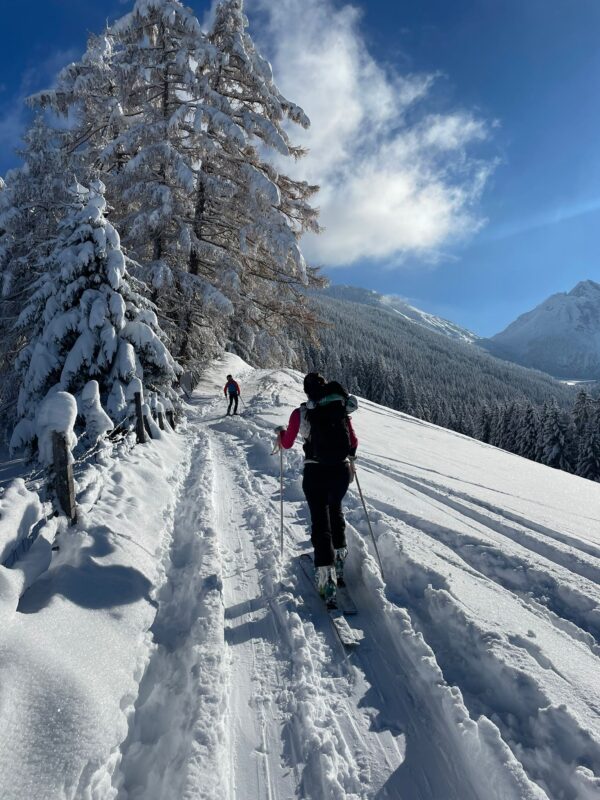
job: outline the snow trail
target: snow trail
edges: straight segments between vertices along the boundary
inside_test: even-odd
[[[205,433],[192,428],[187,431],[190,438],[186,478],[177,501],[170,544],[164,552],[165,579],[158,594],[158,612],[151,629],[153,649],[141,683],[127,739],[122,746],[122,759],[116,781],[118,800],[159,800],[170,797],[219,798],[219,792],[214,789],[224,782],[224,732],[222,722],[225,700],[223,686],[225,670],[221,565],[218,552],[216,531],[211,514],[214,490],[214,464],[209,439]],[[191,774],[194,778],[193,792],[187,792]]]
[[[282,660],[278,649],[279,633],[270,606],[274,600],[268,578],[268,564],[255,547],[252,527],[256,524],[251,503],[243,503],[249,491],[246,475],[235,465],[240,457],[234,445],[216,440],[216,484],[218,488],[216,518],[219,546],[225,570],[223,597],[225,608],[225,639],[228,650],[228,678],[227,735],[230,768],[227,784],[227,797],[262,797],[275,800],[294,796],[297,782],[293,767],[282,762],[281,748],[283,716],[277,700],[284,687],[284,675],[287,671],[287,662]],[[213,432],[213,441],[219,436]]]
[[[378,585],[361,590],[360,563],[368,564],[371,576],[375,571],[364,545],[356,547],[354,580],[364,604],[353,623],[364,629],[365,638],[358,652],[349,657],[338,644],[319,600],[300,569],[296,555],[307,549],[306,516],[302,502],[289,502],[286,520],[286,569],[281,575],[277,561],[276,462],[268,459],[264,414],[281,406],[281,384],[277,373],[257,373],[245,418],[212,423],[213,434],[222,440],[224,458],[219,460],[223,518],[239,531],[246,529],[239,510],[234,509],[234,494],[240,501],[240,487],[252,490],[246,499],[254,525],[254,538],[268,564],[261,583],[270,595],[279,575],[294,592],[288,598],[284,592],[272,610],[274,614],[273,627],[288,645],[281,653],[283,675],[295,695],[308,692],[309,704],[295,701],[287,707],[289,740],[285,749],[295,760],[295,774],[301,778],[296,790],[299,797],[395,797],[400,792],[423,799],[436,796],[466,800],[483,796],[540,797],[506,746],[498,755],[498,742],[484,726],[470,722],[466,708],[450,694],[439,693],[439,703],[430,699],[432,681],[440,681],[439,670],[424,681],[420,669],[414,679],[415,660],[426,654],[407,617],[400,629],[389,621],[396,614],[387,599],[378,606],[370,596]],[[243,624],[265,627],[254,597],[261,581],[252,577],[255,560],[250,545],[239,538],[233,542],[243,575],[237,587],[224,592],[245,615]],[[256,655],[247,647],[246,658],[236,656],[246,674],[244,690],[239,691],[240,668],[233,663],[234,686],[230,685],[230,715],[240,719],[246,733],[254,727],[253,740],[260,739],[261,719],[248,719],[249,665],[254,668]],[[245,747],[233,747],[233,775],[237,769],[254,788],[250,796],[263,796],[253,750],[234,732]],[[497,785],[490,795],[488,785],[471,765],[475,755],[488,761]],[[291,483],[298,485],[300,462],[297,458],[290,472]],[[398,637],[406,642],[408,636],[414,643],[408,651],[397,646]],[[262,773],[263,784],[274,776],[271,768]],[[390,668],[389,653],[399,655],[395,668]],[[291,673],[284,668],[286,658],[296,666]],[[233,484],[226,471],[238,472]],[[406,749],[407,734],[411,743],[409,760]],[[465,745],[464,725],[470,732]],[[308,750],[302,736],[312,742]],[[264,537],[264,521],[269,532]]]
[[[18,612],[5,606],[8,629],[0,631],[1,713],[12,734],[0,755],[0,797],[11,800],[222,800],[588,800],[600,796],[600,540],[591,533],[600,520],[597,486],[363,401],[356,415],[361,483],[387,575],[381,580],[356,487],[346,497],[349,549],[346,577],[359,610],[348,622],[365,636],[352,653],[341,647],[322,604],[299,562],[310,549],[307,511],[301,488],[302,456],[298,449],[285,453],[285,532],[283,560],[279,551],[279,459],[271,455],[273,430],[302,398],[301,377],[291,370],[254,370],[229,354],[208,370],[189,404],[186,423],[179,433],[136,449],[118,464],[108,461],[81,481],[82,523],[65,537],[50,570],[22,597]],[[240,418],[226,418],[220,394],[227,372],[239,379],[247,405]],[[8,685],[30,720],[22,723],[3,686]],[[51,737],[59,755],[42,759],[37,751]],[[33,685],[19,677],[22,664]],[[29,756],[18,763],[20,748]]]

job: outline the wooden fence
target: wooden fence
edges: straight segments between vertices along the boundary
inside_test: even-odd
[[[58,504],[57,512],[64,514],[71,526],[77,522],[77,510],[72,459],[67,442],[67,438],[64,433],[54,432],[52,440],[53,458],[51,485]],[[176,426],[176,419],[174,411],[170,410],[164,412],[156,410],[156,417],[152,416],[152,421],[148,418],[148,414],[152,415],[151,409],[142,403],[141,393],[135,393],[135,426],[137,443],[144,443],[153,438],[152,429],[157,423],[160,430],[166,430],[166,422],[174,430]],[[42,519],[33,525],[28,535],[19,541],[15,548],[1,566],[11,567],[29,550],[47,519]],[[123,423],[115,429],[123,431]],[[85,457],[89,457],[89,452]]]

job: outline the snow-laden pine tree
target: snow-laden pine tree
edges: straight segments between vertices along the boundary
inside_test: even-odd
[[[0,404],[3,408],[2,421],[10,426],[14,421],[14,410],[18,385],[15,380],[14,365],[18,353],[26,342],[29,332],[26,328],[14,325],[20,312],[30,297],[36,282],[46,268],[47,258],[53,247],[58,221],[64,213],[67,198],[66,187],[68,178],[62,132],[51,129],[39,115],[24,136],[24,147],[21,153],[23,165],[8,172],[0,196],[0,333],[2,344],[0,355]]]
[[[590,397],[587,404],[588,420],[587,426],[579,438],[579,447],[577,463],[576,474],[582,477],[592,480],[600,482],[600,407],[594,408],[593,402]]]
[[[485,443],[490,443],[491,431],[490,407],[485,404],[480,407],[477,417],[475,432],[476,437],[481,441]]]
[[[543,455],[542,462],[548,466],[570,472],[573,472],[574,460],[572,450],[572,441],[569,426],[566,417],[560,410],[554,399],[546,405],[542,431],[543,447]]]
[[[114,422],[122,422],[126,412],[126,390],[134,381],[146,390],[167,398],[173,397],[172,386],[179,369],[164,344],[154,311],[135,289],[128,272],[118,233],[105,216],[104,186],[98,180],[89,191],[78,185],[74,189],[69,211],[59,226],[59,234],[46,271],[39,279],[33,296],[19,318],[18,325],[31,331],[29,342],[19,356],[18,365],[22,380],[18,403],[19,422],[15,429],[11,444],[15,448],[31,444],[36,436],[35,419],[40,404],[54,392],[65,391],[75,396],[87,408],[95,403],[96,389],[92,392],[88,382],[97,380],[100,403]]]
[[[37,110],[39,114],[50,111],[46,116],[49,124],[62,131],[62,149],[72,171],[85,186],[97,177],[100,154],[127,123],[116,78],[113,72],[112,60],[114,51],[114,40],[108,29],[102,35],[89,35],[86,51],[79,61],[69,63],[56,76],[54,88],[38,92],[27,98],[28,105]],[[68,124],[64,125],[62,119],[68,119]]]
[[[591,420],[594,415],[593,400],[587,391],[583,389],[578,391],[573,410],[573,419],[578,437],[582,437],[585,433]]]
[[[70,119],[67,148],[78,176],[100,174],[106,185],[113,221],[138,266],[136,276],[144,280],[174,348],[188,366],[201,364],[217,353],[226,341],[228,328],[222,318],[233,314],[232,301],[221,292],[222,274],[190,277],[187,273],[196,169],[203,161],[206,132],[194,130],[195,100],[199,97],[199,75],[203,74],[212,51],[194,15],[177,0],[137,0],[132,11],[99,36],[90,37],[86,52],[80,61],[66,66],[59,75],[55,89],[37,93],[32,102]]]
[[[539,414],[532,404],[528,403],[525,408],[524,414],[516,445],[518,454],[526,458],[533,460],[537,459],[538,449],[538,443],[540,436],[540,425]]]

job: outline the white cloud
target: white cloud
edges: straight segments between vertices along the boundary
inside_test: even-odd
[[[432,115],[422,108],[438,75],[399,75],[381,67],[369,53],[360,32],[360,12],[354,6],[337,6],[330,0],[247,0],[248,13],[256,12],[265,26],[253,26],[251,32],[273,63],[275,79],[284,94],[303,107],[313,122],[309,132],[293,130],[293,140],[311,149],[309,155],[293,168],[294,174],[321,186],[318,202],[325,231],[317,237],[311,235],[304,238],[304,251],[313,262],[328,266],[346,265],[365,258],[398,265],[406,255],[418,255],[431,264],[443,247],[478,230],[483,222],[477,214],[477,201],[494,164],[470,156],[470,149],[488,138],[488,125],[467,111]]]

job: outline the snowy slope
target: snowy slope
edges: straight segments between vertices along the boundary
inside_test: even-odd
[[[455,340],[471,343],[478,341],[479,337],[472,332],[450,321],[421,310],[411,305],[397,295],[383,295],[371,290],[342,285],[332,285],[319,294],[380,308],[392,312],[405,319],[429,330]]]
[[[600,284],[589,280],[578,283],[572,291],[553,295],[531,311],[522,315],[503,331],[488,340],[478,342],[493,354],[529,367],[540,369],[556,377],[571,379],[600,379]]]
[[[304,798],[400,798],[424,800],[591,800],[600,796],[600,498],[597,485],[539,465],[365,401],[354,418],[360,441],[360,475],[386,572],[380,579],[355,486],[348,495],[349,581],[360,612],[350,623],[365,633],[359,649],[350,654],[343,650],[297,560],[309,548],[299,449],[285,453],[285,557],[279,558],[279,458],[270,454],[273,430],[302,398],[300,375],[292,371],[253,370],[229,355],[206,374],[191,403],[184,429],[136,449],[119,464],[106,460],[81,488],[84,513],[76,530],[60,533],[61,548],[51,567],[16,604],[15,592],[1,591],[0,668],[0,797],[4,800],[71,798],[137,800]],[[228,371],[240,380],[246,406],[240,418],[225,418],[221,386]],[[9,571],[0,568],[0,588],[11,585]]]

